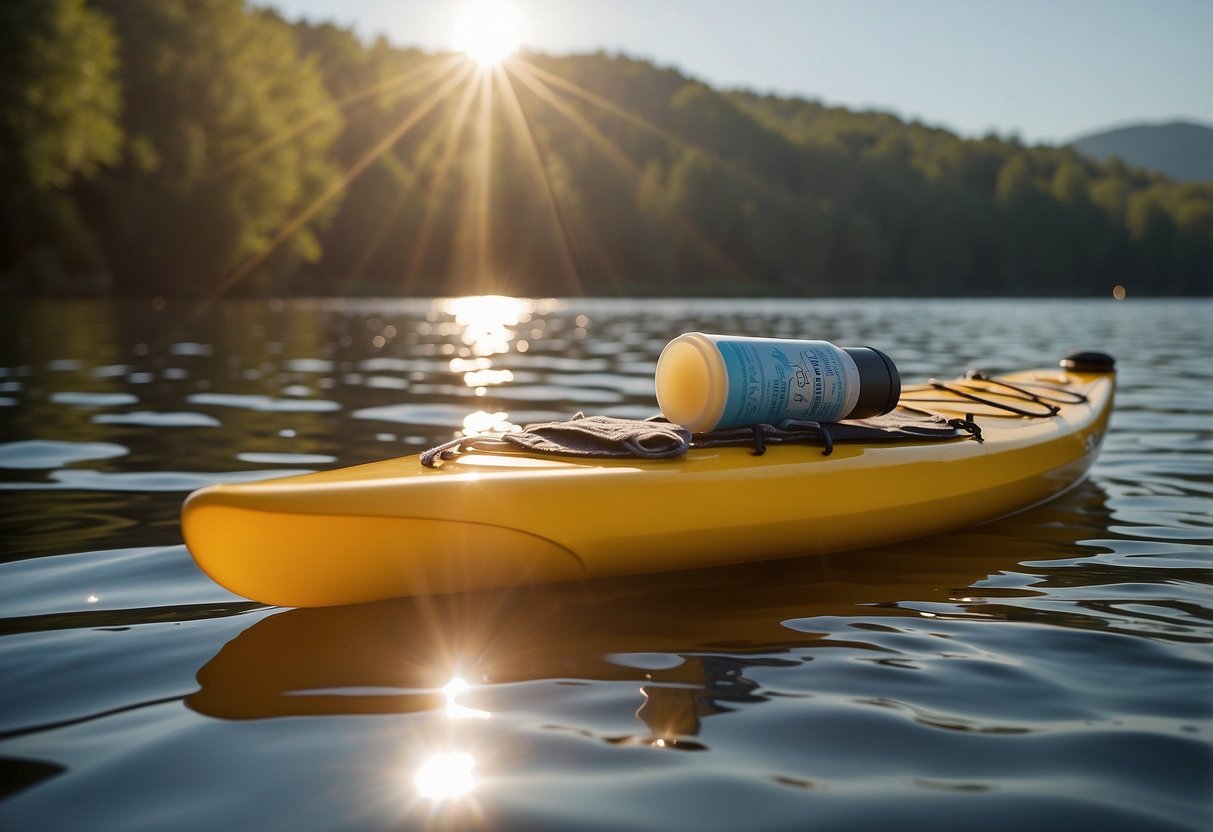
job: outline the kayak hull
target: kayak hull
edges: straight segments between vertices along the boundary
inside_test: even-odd
[[[883,445],[837,444],[828,456],[815,445],[775,445],[759,458],[748,448],[694,449],[674,460],[588,460],[509,453],[471,452],[430,470],[414,456],[251,484],[210,486],[191,495],[183,508],[182,527],[188,547],[202,570],[233,592],[265,603],[288,606],[323,606],[532,583],[665,571],[864,548],[975,525],[1048,501],[1081,481],[1098,452],[1111,410],[1114,375],[1041,369],[1004,377],[1009,381],[1083,397],[1048,418],[1023,418],[965,400],[939,401],[930,391],[902,396],[946,415],[974,416],[984,438]]]

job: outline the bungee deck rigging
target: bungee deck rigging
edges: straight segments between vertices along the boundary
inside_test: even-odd
[[[695,433],[659,417],[641,420],[577,414],[569,421],[530,424],[519,431],[458,437],[421,453],[420,463],[432,469],[465,453],[522,451],[576,457],[666,459],[681,456],[693,448],[752,446],[754,455],[762,456],[769,444],[804,443],[820,445],[825,456],[832,453],[835,442],[917,442],[968,437],[981,442],[982,432],[973,412],[963,417],[950,417],[915,404],[955,404],[957,399],[1002,411],[987,415],[1044,418],[1056,416],[1062,405],[1086,403],[1086,394],[1038,383],[1035,391],[974,369],[958,382],[944,382],[932,379],[921,385],[905,387],[895,412],[862,420],[827,422],[788,419],[775,424],[760,424]],[[932,391],[952,397],[927,398],[920,395]],[[1040,406],[1032,410],[1015,402]]]

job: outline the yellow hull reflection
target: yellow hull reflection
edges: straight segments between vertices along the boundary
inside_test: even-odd
[[[1089,483],[1049,506],[971,530],[865,551],[637,577],[401,599],[340,607],[284,610],[261,619],[226,644],[197,674],[199,690],[187,697],[188,706],[206,715],[233,720],[284,716],[440,712],[451,707],[450,678],[457,674],[470,681],[461,701],[464,707],[481,706],[475,687],[547,679],[634,681],[646,695],[638,698],[642,719],[653,726],[654,736],[693,736],[705,702],[694,694],[710,682],[713,657],[773,656],[828,643],[831,637],[815,629],[814,618],[840,616],[917,617],[916,607],[946,605],[953,615],[1000,617],[1015,598],[1037,595],[1032,589],[980,585],[989,577],[1022,571],[1021,561],[1041,562],[1095,553],[1086,540],[1109,522],[1103,493]]]

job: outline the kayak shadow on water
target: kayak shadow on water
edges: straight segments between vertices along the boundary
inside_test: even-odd
[[[844,644],[827,632],[813,632],[812,619],[824,616],[918,616],[912,605],[949,604],[958,615],[981,614],[1005,599],[1043,594],[1031,589],[1033,569],[1019,564],[1094,555],[1109,551],[1091,542],[1110,522],[1105,492],[1089,481],[1057,500],[1013,517],[966,530],[877,549],[691,571],[396,600],[341,607],[288,609],[258,620],[225,645],[197,672],[198,690],[186,697],[187,706],[204,715],[233,720],[296,716],[409,713],[455,707],[450,681],[457,677],[479,685],[548,680],[639,683],[645,698],[637,715],[659,735],[695,735],[701,717],[725,710],[730,702],[762,700],[743,672],[748,666],[802,663],[793,650]],[[1019,572],[1022,586],[1009,588],[1001,580],[982,587],[989,577]],[[858,630],[852,646],[864,647]]]

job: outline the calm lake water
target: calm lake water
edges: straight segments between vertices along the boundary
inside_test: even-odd
[[[1213,604],[1209,593],[1213,527],[1213,304],[1209,301],[374,301],[222,302],[199,314],[172,304],[10,300],[0,319],[0,827],[6,830],[373,829],[765,830],[976,829],[1202,830],[1213,822]],[[813,338],[883,347],[908,379],[1052,365],[1073,348],[1104,350],[1117,357],[1120,387],[1111,429],[1089,481],[1051,504],[990,525],[879,549],[658,576],[313,610],[271,609],[226,593],[193,566],[176,526],[180,503],[192,488],[408,454],[466,431],[592,413],[645,417],[657,412],[651,376],[659,349],[674,335],[690,329]]]

